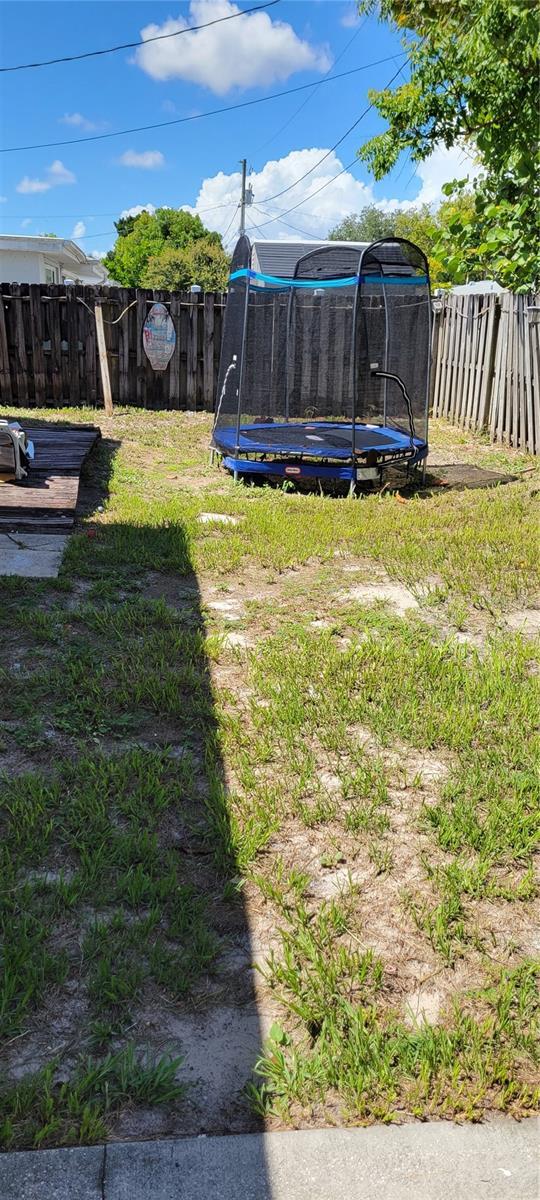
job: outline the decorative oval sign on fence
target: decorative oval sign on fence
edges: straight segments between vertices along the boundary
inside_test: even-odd
[[[160,303],[156,303],[150,308],[143,327],[143,343],[146,354],[154,371],[165,371],[175,349],[176,339],[176,334],[173,322],[165,306]]]

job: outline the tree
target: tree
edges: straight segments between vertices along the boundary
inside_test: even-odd
[[[436,285],[458,283],[457,273],[449,268],[449,246],[452,242],[454,224],[457,219],[470,217],[474,204],[471,193],[465,192],[452,200],[446,200],[436,211],[426,204],[416,207],[412,206],[405,209],[395,209],[388,213],[381,212],[373,206],[364,209],[357,215],[352,214],[330,232],[329,239],[373,241],[381,237],[395,236],[408,239],[419,246],[428,258],[431,282]],[[379,224],[373,214],[380,214],[381,220]],[[369,214],[367,221],[365,213]]]
[[[367,242],[371,243],[379,239],[392,235],[395,231],[395,216],[393,212],[386,213],[372,204],[364,207],[358,214],[350,214],[329,232],[328,236],[330,240],[338,240]]]
[[[187,289],[193,284],[198,284],[206,291],[220,291],[226,289],[229,272],[229,260],[222,247],[211,240],[205,238],[189,244],[183,249],[167,246],[159,253],[150,257],[141,281],[143,287],[161,288],[173,291]]]
[[[414,162],[427,158],[436,144],[462,146],[465,155],[479,163],[482,171],[472,185],[473,206],[457,208],[441,242],[450,270],[461,279],[487,270],[505,285],[521,291],[540,284],[540,260],[537,247],[538,42],[536,5],[518,0],[454,0],[446,5],[435,0],[359,0],[360,11],[375,11],[402,31],[410,65],[410,80],[395,89],[369,92],[388,128],[368,141],[359,152],[378,180],[391,171],[402,151],[409,150]],[[466,181],[449,181],[446,194],[459,198]]]
[[[142,215],[142,213],[133,215],[129,215],[125,217],[121,217],[116,221],[114,223],[116,229],[119,237],[126,237],[133,232],[138,216]]]
[[[116,225],[119,236],[114,247],[106,256],[104,261],[110,276],[124,286],[137,286],[141,285],[150,259],[160,255],[166,249],[181,251],[201,240],[221,250],[221,240],[218,234],[207,229],[199,217],[185,211],[168,208],[160,208],[153,214],[144,211],[136,216],[119,219]]]

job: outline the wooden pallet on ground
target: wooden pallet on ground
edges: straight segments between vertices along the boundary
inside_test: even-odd
[[[53,425],[32,427],[25,425],[29,437],[34,443],[35,457],[26,479],[18,483],[0,483],[0,530],[14,530],[40,532],[69,532],[74,525],[82,464],[100,436],[99,428],[92,427],[57,427]]]

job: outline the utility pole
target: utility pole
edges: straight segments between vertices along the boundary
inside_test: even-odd
[[[245,235],[245,218],[246,196],[246,183],[247,161],[245,158],[241,160],[242,172],[241,194],[240,211],[240,225],[239,232],[240,236]]]
[[[245,234],[245,213],[246,207],[250,206],[253,202],[253,191],[250,184],[246,189],[247,161],[245,158],[241,160],[242,172],[241,190],[240,213],[240,220],[239,235],[242,236]]]

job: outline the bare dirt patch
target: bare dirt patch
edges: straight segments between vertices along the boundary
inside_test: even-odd
[[[160,1123],[156,1123],[156,1115],[151,1118],[152,1136],[187,1136],[206,1133],[219,1134],[255,1131],[259,1126],[258,1119],[250,1113],[244,1089],[253,1076],[253,1068],[272,1023],[272,1017],[263,1014],[255,1003],[244,1006],[224,1003],[215,1004],[205,1012],[180,1012],[169,1009],[148,1007],[141,1012],[141,1028],[144,1032],[144,1046],[151,1047],[154,1053],[182,1056],[184,1060],[178,1077],[189,1086],[187,1095],[180,1108],[173,1113],[162,1110]],[[143,1109],[135,1113],[125,1112],[116,1130],[117,1137],[141,1137],[149,1129],[146,1119],[153,1111]]]
[[[540,634],[540,608],[532,608],[528,609],[515,610],[506,614],[506,623],[511,630],[521,633],[526,636],[535,637]]]
[[[387,602],[399,613],[403,615],[419,607],[418,601],[409,589],[398,583],[386,583],[382,581],[375,583],[358,585],[346,592],[341,593],[339,597],[342,601],[348,602],[355,601],[361,604],[371,604],[381,601]]]

